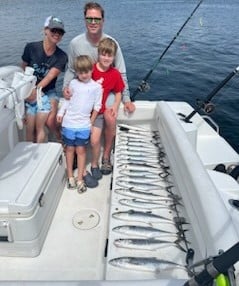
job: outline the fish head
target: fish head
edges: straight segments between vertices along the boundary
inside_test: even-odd
[[[123,268],[127,266],[130,261],[131,260],[127,257],[118,257],[120,258],[115,258],[110,260],[109,263],[110,265],[118,267],[122,267]]]

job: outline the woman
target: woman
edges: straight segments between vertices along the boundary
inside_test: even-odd
[[[39,143],[44,142],[46,137],[44,126],[46,125],[49,129],[55,135],[58,140],[60,140],[60,133],[57,129],[56,118],[59,97],[56,92],[56,81],[59,74],[64,71],[67,61],[67,54],[57,46],[65,32],[63,21],[58,18],[50,15],[46,20],[44,26],[44,37],[43,41],[29,43],[25,46],[22,58],[22,67],[24,70],[27,65],[34,69],[34,74],[37,78],[36,89],[33,90],[31,95],[26,99],[26,140]]]

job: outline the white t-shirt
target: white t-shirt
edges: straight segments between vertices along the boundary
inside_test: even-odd
[[[86,83],[82,82],[77,79],[73,79],[70,83],[69,87],[71,91],[72,95],[70,100],[64,100],[58,112],[58,116],[63,116],[62,127],[71,128],[79,128],[81,129],[90,128],[91,126],[90,118],[92,110],[99,111],[101,107],[102,97],[102,86],[98,83],[91,79],[90,81]]]

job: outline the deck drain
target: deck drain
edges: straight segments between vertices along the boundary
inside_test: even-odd
[[[99,224],[100,220],[100,215],[95,210],[89,209],[85,209],[81,210],[74,215],[72,221],[74,226],[79,229],[84,230],[88,230],[94,228]]]

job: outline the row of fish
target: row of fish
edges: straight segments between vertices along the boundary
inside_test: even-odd
[[[113,228],[112,231],[128,236],[133,236],[133,238],[121,238],[114,240],[114,245],[120,248],[123,248],[139,250],[157,250],[163,248],[172,246],[176,247],[182,251],[186,252],[185,248],[180,244],[185,242],[184,234],[185,230],[178,227],[180,225],[186,224],[184,217],[175,217],[169,218],[165,216],[155,214],[151,211],[146,212],[144,211],[138,211],[131,209],[129,210],[116,212],[112,214],[113,218],[128,222],[130,224],[126,225],[119,225]],[[140,236],[141,238],[137,238]]]
[[[138,251],[136,257],[132,256],[125,257],[125,256],[114,258],[108,262],[112,265],[124,269],[154,272],[175,267],[183,268],[185,267],[172,261],[164,260],[153,257],[145,257],[145,251],[157,251],[163,248],[172,247],[176,247],[179,251],[186,252],[185,246],[186,240],[183,225],[187,224],[185,218],[180,216],[176,206],[181,206],[181,198],[173,192],[174,187],[170,170],[158,131],[153,131],[138,127],[123,124],[119,125],[118,140],[116,147],[116,164],[118,172],[118,176],[114,178],[115,184],[114,193],[124,198],[118,199],[118,203],[122,208],[121,212],[118,210],[112,214],[112,218],[119,221],[120,224],[112,228],[112,232],[121,237],[114,239],[112,243],[119,249],[127,249],[130,251]]]

